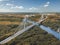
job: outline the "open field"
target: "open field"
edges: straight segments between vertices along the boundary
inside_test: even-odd
[[[42,23],[46,26],[48,26],[56,31],[57,31],[58,28],[60,28],[60,15],[56,15],[58,14],[54,15],[49,15],[48,18]]]
[[[17,25],[22,22],[22,20],[25,16],[25,14],[20,15],[22,14],[0,14],[0,24],[5,25],[13,24],[17,24]],[[38,20],[40,17],[38,14],[34,17],[28,18],[32,20],[38,21]],[[36,16],[36,20],[35,18]]]
[[[57,39],[52,35],[41,29],[37,26],[32,27],[34,28],[29,29],[29,31],[27,31],[15,38],[9,42],[3,45],[60,45],[60,40]],[[24,19],[25,14],[0,14],[0,41],[1,41],[6,38],[10,36],[19,30],[17,29],[19,28],[17,28],[22,21],[23,17]],[[49,17],[42,23],[40,23],[51,28],[55,30],[56,32],[57,30],[60,26],[60,14],[56,14],[54,15],[46,15]],[[40,19],[41,15],[42,14],[36,14],[34,18],[34,16],[27,18],[30,20],[34,21],[38,21]]]

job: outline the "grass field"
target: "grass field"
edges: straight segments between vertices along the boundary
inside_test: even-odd
[[[32,27],[34,28],[29,29],[29,31],[27,31],[17,37],[9,42],[3,45],[60,45],[60,40],[56,39],[53,35],[50,34],[45,31],[44,31],[37,26]],[[19,28],[17,28],[22,21],[23,17],[24,19],[25,14],[0,14],[0,41],[1,41],[6,38],[10,36],[19,30],[17,29]],[[51,28],[55,30],[56,32],[57,30],[60,26],[60,14],[56,14],[54,15],[48,15],[48,18],[43,22],[42,23],[42,24]],[[40,14],[36,14],[34,18],[33,16],[28,18],[30,19],[28,20],[37,21],[40,19],[41,15],[42,14],[38,15]]]

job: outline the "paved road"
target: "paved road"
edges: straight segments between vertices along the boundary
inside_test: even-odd
[[[60,40],[60,33],[57,32],[48,27],[41,25],[40,24],[40,28],[44,30],[45,31],[46,31],[50,34],[51,34],[55,37]]]
[[[40,28],[46,31],[51,34],[55,37],[60,40],[60,33],[57,32],[48,27],[41,25],[40,24]],[[28,21],[29,22],[37,25],[37,24],[45,20],[46,18],[42,20],[41,20],[37,23],[38,22]]]
[[[24,29],[20,30],[19,28],[20,31],[17,32],[13,35],[0,42],[0,44],[4,44],[8,42],[16,37],[24,32],[28,30],[39,23],[45,20],[44,18],[43,20],[39,20],[37,23],[30,21],[32,24],[33,22],[33,24],[29,26]]]
[[[31,25],[27,27],[26,28],[21,30],[17,32],[13,35],[0,42],[0,44],[4,44],[8,42],[16,37],[26,31],[33,27],[35,25]]]

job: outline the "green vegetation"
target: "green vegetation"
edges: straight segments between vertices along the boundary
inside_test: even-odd
[[[53,36],[54,35],[49,34],[38,27],[34,26],[36,27],[31,28],[30,30],[25,32],[14,39],[6,44],[3,45],[59,45],[60,43],[60,41]]]
[[[60,45],[60,40],[56,39],[54,36],[41,29],[38,26],[35,26],[30,29],[12,40],[9,42],[3,45]],[[8,25],[0,24],[0,41],[2,41],[4,39],[12,35],[12,34],[16,33],[18,31],[18,28],[17,27],[19,26],[19,24],[14,24],[14,23],[13,24],[8,24]],[[48,18],[42,24],[46,26],[49,26],[50,28],[54,29],[56,32],[58,27],[60,27],[60,15],[48,15]],[[3,19],[3,16],[0,17],[0,21],[12,21],[15,22],[15,21],[20,23],[22,20],[24,16],[23,16],[23,13],[22,16],[18,14],[12,15],[9,14],[9,15],[6,15],[6,16],[4,15],[4,18],[7,18],[5,20],[1,20],[1,19]],[[41,16],[42,15],[36,14],[36,16],[35,17],[30,17],[31,20],[38,21],[40,19]],[[16,15],[18,15],[17,17]],[[9,20],[8,19],[9,18]],[[20,20],[21,19],[21,21]],[[10,15],[10,16],[9,15]],[[12,17],[11,16],[12,16]],[[15,20],[16,19],[16,20]],[[1,22],[0,22],[1,23]],[[8,22],[7,22],[8,23]]]
[[[59,27],[60,29],[60,22],[59,18],[60,20],[60,15],[50,15],[52,16],[48,16],[47,20],[45,20],[42,24],[46,26],[49,26],[50,28],[55,30],[56,32]]]

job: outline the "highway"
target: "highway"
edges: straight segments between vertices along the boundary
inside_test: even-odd
[[[53,30],[49,27],[48,27],[41,25],[40,24],[40,28],[45,31],[49,33],[50,34],[51,34],[55,37],[60,40],[60,33],[57,32]]]
[[[0,44],[4,44],[10,41],[19,35],[28,30],[34,26],[37,25],[46,19],[46,18],[42,20],[40,20],[37,22],[33,22],[28,20],[28,22],[34,23],[33,24],[21,30],[19,28],[20,31],[17,32],[11,36],[7,38],[0,42]],[[20,27],[19,25],[18,27]]]
[[[35,25],[31,25],[27,27],[26,28],[21,30],[17,32],[13,35],[0,42],[0,44],[4,44],[8,42],[16,37],[26,31],[33,27]]]
[[[49,33],[50,34],[51,34],[55,37],[60,40],[60,33],[59,33],[55,31],[49,27],[47,27],[43,25],[41,25],[39,26],[39,23],[31,21],[27,21],[32,23],[34,23],[32,24],[38,25],[41,29]],[[38,21],[40,22],[44,21],[46,18],[45,19]]]

